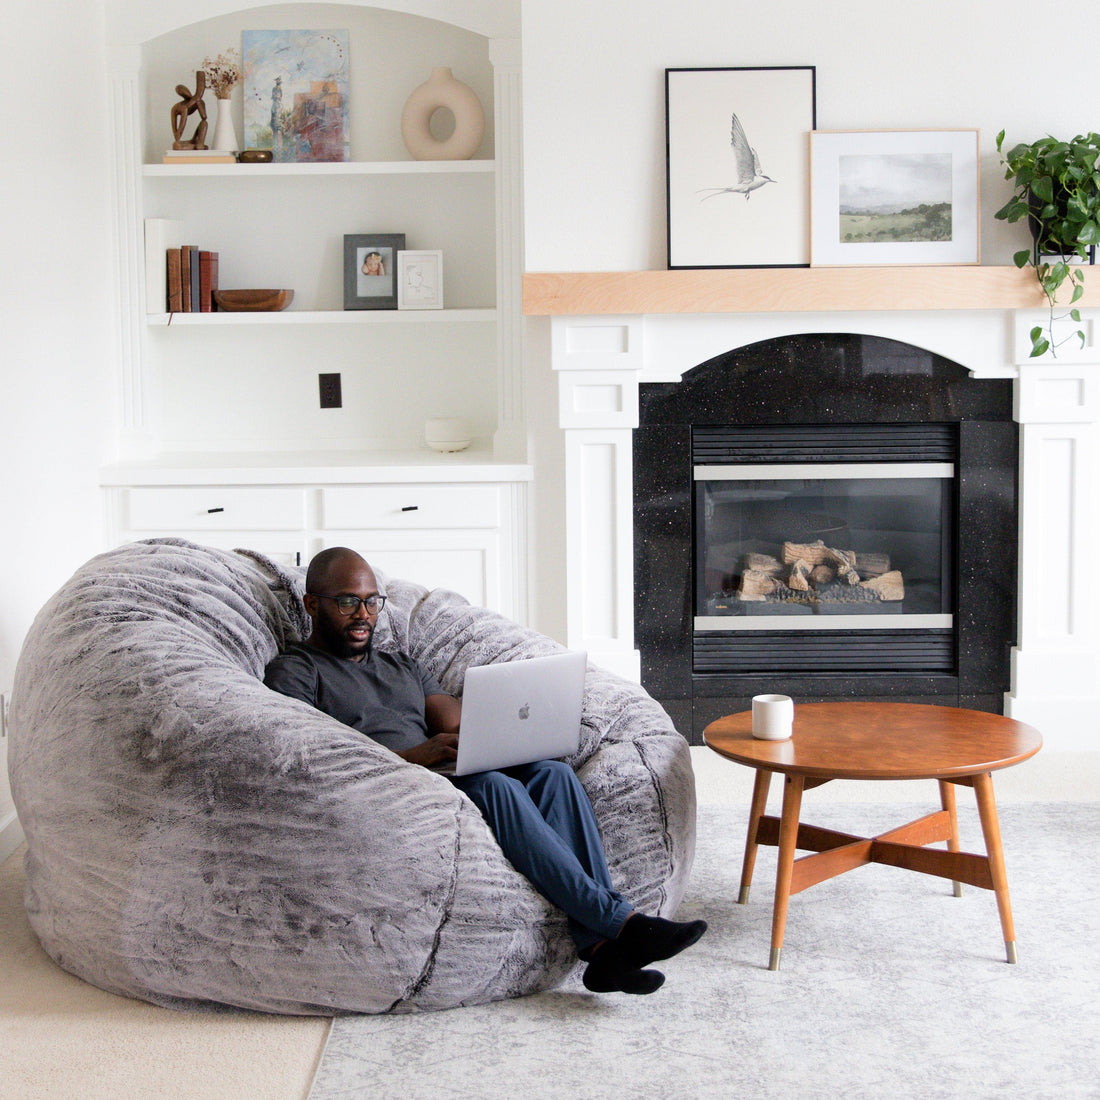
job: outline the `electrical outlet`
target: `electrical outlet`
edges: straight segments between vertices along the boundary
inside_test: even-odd
[[[320,408],[342,408],[341,373],[320,373],[318,377],[319,381],[319,390]]]

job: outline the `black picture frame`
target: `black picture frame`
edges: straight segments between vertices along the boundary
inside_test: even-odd
[[[816,69],[812,66],[666,68],[666,197],[668,269],[806,267],[810,265],[810,190],[809,135],[816,127]]]
[[[397,256],[405,247],[405,234],[345,234],[344,239],[344,310],[375,309],[398,309]],[[372,254],[376,254],[380,270],[376,273],[367,270]]]

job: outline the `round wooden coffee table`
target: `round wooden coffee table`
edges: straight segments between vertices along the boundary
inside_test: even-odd
[[[956,896],[964,883],[995,891],[1008,962],[1018,959],[991,772],[1017,764],[1038,752],[1043,740],[1033,727],[999,715],[965,709],[917,704],[864,702],[796,703],[792,737],[784,742],[753,739],[751,710],[713,721],[704,731],[705,744],[721,755],[756,769],[739,901],[747,902],[758,844],[776,845],[779,849],[769,969],[779,969],[789,895],[868,863],[882,863],[954,880]],[[862,780],[936,779],[939,783],[942,810],[870,839],[799,823],[803,791],[837,779]],[[974,788],[987,855],[960,852],[954,792],[954,784]],[[786,776],[781,819],[764,815],[771,779],[775,772]],[[947,850],[925,847],[946,840]],[[815,853],[795,860],[796,849]]]

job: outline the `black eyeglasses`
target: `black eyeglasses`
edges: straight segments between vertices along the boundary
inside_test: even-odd
[[[308,593],[316,597],[334,600],[340,613],[344,615],[351,615],[357,612],[360,605],[364,606],[369,613],[377,615],[385,605],[387,597],[380,594],[376,594],[363,598],[352,595],[340,595],[334,596],[316,593]]]

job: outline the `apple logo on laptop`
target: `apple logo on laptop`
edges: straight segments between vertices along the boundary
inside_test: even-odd
[[[518,714],[519,720],[525,720],[529,718],[530,710],[529,704],[524,704],[519,709]]]

